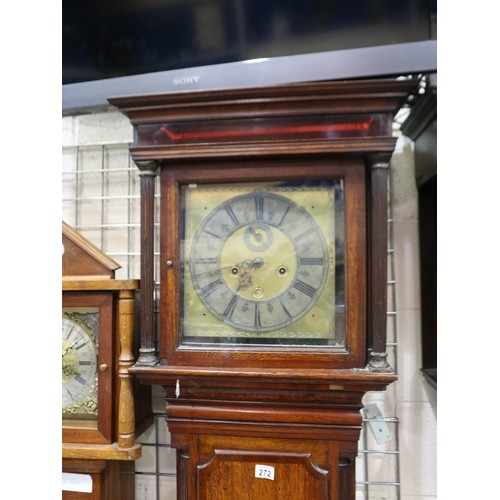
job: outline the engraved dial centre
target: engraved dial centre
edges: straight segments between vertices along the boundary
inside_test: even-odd
[[[259,230],[264,234],[262,245],[249,248],[248,244],[249,230],[252,225],[244,226],[233,233],[226,241],[221,252],[220,264],[222,271],[222,277],[229,288],[244,298],[254,300],[274,298],[284,292],[293,282],[297,266],[297,255],[293,244],[287,236],[277,228],[266,226],[264,231],[264,224],[260,224]],[[279,272],[286,268],[288,272]],[[267,244],[272,241],[272,245]],[[286,261],[286,266],[282,263]]]

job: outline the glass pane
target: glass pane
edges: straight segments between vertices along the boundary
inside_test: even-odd
[[[341,115],[301,117],[300,125],[297,125],[297,119],[293,117],[242,119],[231,119],[208,121],[177,122],[154,124],[140,124],[136,126],[136,142],[137,146],[160,145],[170,145],[204,143],[224,143],[238,141],[272,140],[289,139],[297,140],[306,139],[332,139],[360,137],[370,137],[386,134],[387,122],[383,114],[357,114],[355,115]]]
[[[96,428],[97,412],[97,399],[98,385],[97,362],[99,339],[99,307],[62,307],[62,415],[64,420],[71,420],[72,424],[90,428]]]
[[[345,343],[344,290],[344,211],[343,182],[340,178],[326,181],[203,185],[182,186],[181,256],[182,300],[182,344],[193,346],[286,346],[343,348]]]

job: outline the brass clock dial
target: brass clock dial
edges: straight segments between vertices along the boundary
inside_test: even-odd
[[[189,262],[191,278],[198,297],[211,313],[225,323],[239,329],[251,332],[265,332],[284,327],[304,316],[317,301],[323,290],[328,270],[328,251],[324,236],[315,220],[303,207],[286,197],[271,193],[255,192],[234,197],[216,207],[201,224],[194,237]]]
[[[236,338],[240,342],[258,343],[268,339],[281,339],[278,343],[303,341],[306,337],[332,343],[335,336],[334,313],[325,314],[326,310],[332,311],[335,303],[335,196],[336,184],[308,187],[251,183],[238,185],[189,186],[184,189],[183,292],[183,317],[184,339],[189,341],[193,339],[232,343]]]
[[[62,406],[63,418],[82,418],[97,415],[97,373],[98,351],[97,340],[89,325],[94,322],[95,313],[74,312],[70,313],[66,312],[62,320]]]

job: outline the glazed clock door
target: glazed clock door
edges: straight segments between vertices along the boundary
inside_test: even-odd
[[[65,442],[86,443],[84,442],[110,443],[112,439],[112,375],[113,365],[111,336],[102,334],[102,332],[112,331],[113,322],[112,309],[112,294],[103,292],[64,292],[62,306],[62,405],[63,437]]]
[[[187,352],[201,365],[209,363],[250,364],[255,361],[255,353],[260,351],[270,365],[285,362],[291,367],[301,365],[293,359],[296,352],[307,362],[330,363],[333,356],[346,366],[358,361],[365,351],[356,332],[364,328],[365,318],[348,306],[356,300],[364,301],[364,250],[365,222],[363,218],[363,168],[353,163],[316,165],[312,172],[301,161],[287,164],[285,180],[273,180],[277,174],[267,176],[247,165],[238,170],[212,169],[202,173],[198,170],[166,170],[163,178],[162,217],[168,218],[177,213],[173,206],[179,206],[180,217],[165,223],[173,230],[162,239],[163,276],[172,297],[178,297],[177,308],[162,300],[161,317],[162,325],[170,334],[177,331],[177,338],[169,345],[168,360],[182,362]],[[347,266],[355,263],[357,272],[347,273]],[[273,167],[284,178],[282,168],[274,162]],[[356,228],[346,233],[347,222]],[[352,251],[346,260],[347,244]]]

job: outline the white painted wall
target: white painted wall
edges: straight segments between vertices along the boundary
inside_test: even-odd
[[[412,140],[400,136],[391,162],[393,222],[393,237],[395,266],[398,348],[398,366],[399,380],[395,383],[396,415],[400,422],[399,432],[401,500],[428,500],[437,498],[437,404],[436,391],[425,380],[421,374],[421,341],[420,320],[421,316],[419,272],[418,203]]]

